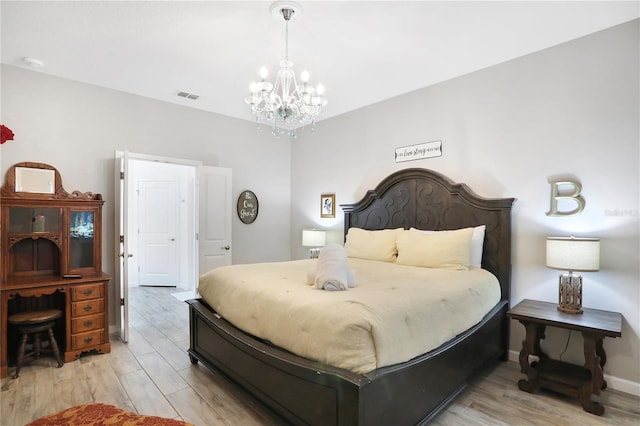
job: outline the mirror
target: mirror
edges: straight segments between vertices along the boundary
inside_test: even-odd
[[[44,194],[54,194],[55,188],[55,170],[24,167],[15,167],[15,192],[39,193]]]

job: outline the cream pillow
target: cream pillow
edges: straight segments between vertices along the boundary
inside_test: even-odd
[[[469,265],[473,267],[481,268],[485,233],[486,229],[486,225],[480,225],[469,229],[473,229],[473,233],[471,241],[470,256],[470,261]],[[413,231],[427,234],[431,234],[441,232],[452,232],[447,230],[443,231],[420,230],[415,228],[411,228],[410,230]]]
[[[470,248],[473,229],[467,228],[458,230],[445,232],[439,232],[430,234],[411,231],[402,232],[397,238],[398,255],[397,260],[398,264],[413,266],[459,270],[468,270],[470,262]]]
[[[350,228],[347,234],[345,248],[348,257],[389,262],[395,262],[397,257],[396,238],[399,233],[403,231],[403,228],[394,229],[376,230],[374,231],[357,228]]]

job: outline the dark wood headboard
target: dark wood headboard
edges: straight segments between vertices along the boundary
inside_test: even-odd
[[[455,183],[440,173],[426,169],[412,168],[398,171],[390,175],[379,183],[375,189],[369,190],[361,200],[355,203],[340,205],[345,213],[345,235],[351,227],[373,230],[402,228],[407,229],[411,227],[424,230],[444,230],[486,225],[486,230],[483,250],[482,267],[495,275],[500,283],[503,300],[509,300],[510,292],[511,246],[511,208],[515,198],[486,199],[477,195],[466,185]]]

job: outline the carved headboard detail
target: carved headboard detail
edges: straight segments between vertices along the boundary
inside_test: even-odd
[[[511,226],[510,215],[514,198],[487,199],[476,195],[467,185],[455,183],[440,173],[426,169],[412,168],[398,171],[388,176],[374,190],[369,190],[358,203],[340,205],[345,213],[345,237],[349,228],[354,227],[370,230],[401,228],[408,229],[412,227],[425,230],[443,230],[486,225],[486,230],[483,250],[482,267],[497,276],[502,289],[502,298],[508,300],[510,291],[511,247]]]

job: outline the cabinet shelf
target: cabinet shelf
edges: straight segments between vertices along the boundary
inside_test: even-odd
[[[58,233],[44,232],[45,231],[41,232],[17,233],[8,233],[8,235],[10,240],[19,240],[27,238],[35,239],[42,238],[60,238],[62,234]]]
[[[62,237],[61,233],[39,232],[31,232],[29,233],[8,233],[8,248],[11,249],[11,246],[21,241],[26,239],[30,239],[34,240],[42,238],[50,240],[54,242],[58,245],[60,245]]]

